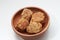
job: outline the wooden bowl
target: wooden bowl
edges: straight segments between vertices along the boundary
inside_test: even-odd
[[[20,19],[20,15],[22,12],[24,8],[23,8],[19,10],[13,15],[11,23],[12,25],[12,27],[16,34],[17,34],[23,38],[28,40],[32,39],[32,40],[40,37],[40,35],[41,35],[48,29],[49,23],[49,16],[43,9],[35,7],[24,7],[31,10],[34,12],[40,11],[44,13],[45,17],[44,21],[42,22],[43,26],[43,28],[41,32],[34,34],[29,34],[25,32],[21,32],[16,29],[15,26],[16,25],[18,20]]]

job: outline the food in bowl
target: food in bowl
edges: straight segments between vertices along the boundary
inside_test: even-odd
[[[16,34],[18,34],[20,37],[22,37],[24,40],[31,40],[32,39],[32,40],[35,40],[35,39],[40,38],[41,35],[43,35],[47,30],[49,26],[49,20],[50,20],[48,13],[45,10],[42,9],[37,7],[25,7],[17,11],[12,18],[12,21],[11,21],[12,27]],[[28,9],[31,10],[33,12],[32,15],[27,19],[29,23],[28,26],[26,26],[26,28],[22,30],[22,29],[19,28],[16,26],[18,22],[18,24],[20,19],[22,18],[22,15],[21,15],[24,9]],[[38,23],[41,24],[43,26],[41,27],[42,29],[41,28],[39,32],[37,32],[36,33],[34,32],[34,33],[27,32],[27,27],[30,26],[30,24],[32,22]],[[33,14],[37,12],[42,12],[44,16],[44,19],[42,21],[36,22],[35,21],[31,21],[32,17]],[[25,16],[24,19],[26,19]],[[23,23],[22,24],[24,25]],[[31,24],[32,25],[33,23]],[[30,27],[30,28],[32,28]],[[35,19],[36,20],[36,19]],[[23,27],[22,27],[23,28]],[[30,31],[31,31],[31,30]]]
[[[21,17],[17,23],[17,26],[16,27],[20,28],[18,29],[23,31],[26,30],[27,33],[37,33],[41,31],[42,29],[42,23],[39,22],[43,21],[45,16],[44,15],[42,12],[34,12],[36,13],[33,12],[29,9],[23,9],[22,14],[21,12]]]

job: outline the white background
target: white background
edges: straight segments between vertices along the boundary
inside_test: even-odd
[[[43,34],[41,38],[37,39],[38,40],[60,40],[60,0],[0,0],[0,40],[23,40],[23,39],[18,37],[14,32],[12,29],[11,23],[11,19],[12,17],[15,13],[15,12],[24,7],[31,6],[39,7],[43,9],[49,14],[50,18],[50,25],[48,30],[44,35]]]

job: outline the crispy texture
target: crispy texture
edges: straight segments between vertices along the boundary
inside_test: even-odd
[[[43,21],[45,16],[44,15],[42,12],[37,12],[33,14],[32,17],[31,21],[39,22]]]
[[[36,33],[40,32],[42,28],[42,24],[40,23],[35,22],[31,22],[27,28],[27,32],[30,33]]]
[[[22,17],[28,20],[29,20],[32,15],[33,12],[29,9],[24,9],[21,15],[22,15]]]
[[[41,12],[37,12],[33,14],[33,12],[30,9],[24,9],[21,15],[21,19],[19,19],[19,21],[18,20],[17,27],[22,30],[25,30],[25,28],[28,33],[37,33],[40,32],[42,30],[42,24],[40,22],[43,21],[45,17],[44,13]],[[29,21],[30,21],[30,24],[29,24]],[[32,17],[32,18],[31,17]],[[30,18],[31,18],[31,19]]]
[[[29,23],[26,19],[22,18],[18,21],[17,26],[18,28],[22,30],[25,30],[29,24]]]

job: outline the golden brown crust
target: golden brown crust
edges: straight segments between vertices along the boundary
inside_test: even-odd
[[[32,15],[33,12],[29,9],[24,9],[21,15],[22,15],[22,17],[29,20]]]
[[[29,23],[26,19],[22,18],[18,21],[17,26],[18,28],[22,30],[25,30],[29,24]]]
[[[32,19],[31,20],[36,22],[40,22],[43,21],[45,16],[44,15],[42,12],[37,12],[32,15]]]
[[[26,32],[27,31],[29,33],[36,33],[40,32],[42,28],[42,24],[40,23],[35,22],[31,22],[27,28]]]
[[[29,33],[37,33],[41,31],[42,29],[42,24],[40,22],[44,20],[45,16],[42,12],[37,12],[33,14],[33,12],[29,9],[24,9],[21,15],[22,15],[20,20],[18,21],[17,26],[19,29],[23,30],[27,29],[25,30]],[[29,20],[30,20],[30,24],[29,25]],[[32,18],[30,17],[32,16]],[[31,21],[30,19],[31,18]]]

